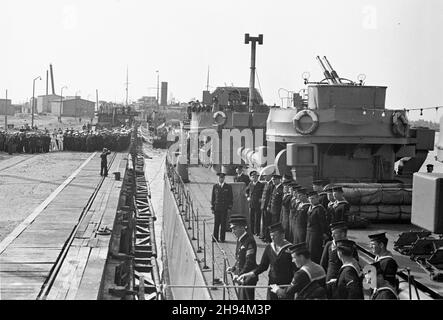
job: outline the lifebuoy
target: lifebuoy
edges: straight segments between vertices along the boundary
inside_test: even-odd
[[[220,126],[224,125],[226,123],[227,119],[227,118],[226,114],[222,111],[218,111],[213,115],[213,119],[215,123],[216,124]]]
[[[408,135],[409,127],[408,121],[403,113],[397,111],[393,113],[392,118],[392,132],[397,136],[405,137]]]
[[[299,133],[305,135],[313,133],[318,127],[319,123],[319,120],[317,115],[313,110],[307,109],[303,109],[297,113],[293,119],[293,123],[294,127],[298,134]],[[312,119],[312,123],[310,127],[306,129],[302,129],[300,126],[299,120],[304,116],[308,116]]]

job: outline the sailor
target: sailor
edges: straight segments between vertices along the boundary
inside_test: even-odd
[[[107,160],[107,156],[112,153],[106,148],[104,148],[103,151],[100,156],[101,160],[101,166],[100,175],[105,177],[108,175]]]
[[[254,238],[247,230],[247,221],[245,217],[241,216],[236,216],[232,215],[229,222],[231,230],[237,239],[236,251],[235,252],[236,262],[234,266],[227,268],[227,272],[234,272],[233,282],[238,282],[238,277],[257,268],[256,260],[257,246]],[[238,291],[238,300],[254,300],[255,294],[255,288],[244,288],[240,287]],[[256,285],[258,278],[254,275],[246,278],[241,282],[238,283],[241,285]]]
[[[317,192],[319,197],[319,203],[326,209],[329,202],[327,195],[328,194],[324,191],[324,187],[330,182],[326,180],[316,180],[314,181],[313,182],[313,190]]]
[[[326,211],[324,207],[319,203],[319,198],[317,192],[312,191],[307,194],[309,201],[311,205],[308,211],[307,229],[306,236],[306,242],[308,246],[311,256],[312,261],[316,263],[320,263],[320,261],[323,249],[323,244],[328,238],[327,232],[326,217]]]
[[[286,239],[292,243],[294,243],[294,221],[296,216],[296,212],[298,205],[300,202],[298,192],[298,190],[303,188],[301,186],[295,183],[293,183],[291,188],[290,189],[292,194],[291,195],[290,201],[289,222],[289,238]]]
[[[324,192],[326,192],[328,200],[328,203],[326,207],[325,206],[325,210],[326,208],[327,222],[329,226],[332,222],[333,212],[334,214],[333,206],[335,202],[335,199],[333,195],[333,187],[331,186],[327,186],[326,188],[325,186]]]
[[[308,212],[310,207],[310,203],[307,196],[307,191],[303,188],[298,188],[297,192],[299,204],[295,204],[295,208],[291,210],[292,217],[291,218],[291,227],[293,238],[293,244],[303,243],[306,241],[306,237],[308,216]]]
[[[427,171],[428,173],[432,173],[434,168],[434,165],[430,164],[428,164],[426,165]]]
[[[275,293],[280,298],[294,297],[295,300],[327,299],[325,285],[325,272],[321,266],[311,261],[309,251],[306,246],[306,243],[300,243],[295,245],[292,245],[286,250],[291,253],[293,263],[300,269],[294,273],[294,276],[289,287],[281,288],[277,285],[271,285],[271,291]]]
[[[269,268],[268,283],[270,285],[274,284],[279,285],[287,285],[291,283],[296,268],[292,261],[291,255],[285,250],[292,244],[284,238],[284,231],[282,226],[279,222],[268,227],[272,241],[272,242],[265,247],[260,263],[256,269],[239,277],[240,282],[247,277],[255,275],[257,276],[265,271]],[[267,297],[268,300],[274,300],[278,299],[278,296],[268,288]]]
[[[274,186],[273,182],[272,181],[272,176],[271,174],[268,178],[269,180],[265,183],[262,194],[261,203],[262,222],[261,234],[260,239],[268,243],[271,241],[269,234],[269,230],[268,228],[271,224],[271,214],[269,210],[268,209],[269,203]]]
[[[337,222],[330,225],[333,240],[327,242],[324,248],[320,263],[326,272],[326,284],[329,298],[332,294],[332,289],[334,284],[337,280],[340,269],[342,265],[342,261],[338,258],[337,249],[337,242],[343,240],[347,239],[347,226],[345,222],[341,221],[342,222]],[[353,253],[353,257],[358,261],[359,259],[357,249]]]
[[[292,175],[293,174],[287,173],[285,173],[282,177],[282,182],[283,184],[288,183],[290,183],[294,182]]]
[[[246,186],[248,186],[250,182],[250,178],[245,174],[243,172],[243,167],[241,166],[237,166],[236,171],[237,175],[234,178],[234,182],[241,182],[245,183]]]
[[[399,284],[398,280],[396,276],[398,267],[397,263],[393,257],[392,253],[387,249],[388,240],[385,232],[383,233],[373,234],[368,236],[370,241],[370,246],[371,250],[375,255],[374,262],[380,262],[380,266],[384,277],[390,284],[392,286],[397,290]]]
[[[341,261],[342,265],[339,270],[337,280],[333,289],[332,298],[345,300],[354,299],[364,299],[363,288],[363,275],[360,267],[357,261],[353,256],[356,249],[355,242],[345,239],[343,240],[337,241],[337,251],[338,257]]]
[[[280,221],[280,215],[282,206],[283,192],[283,186],[281,180],[282,176],[275,173],[272,177],[272,182],[273,180],[274,187],[271,194],[270,199],[268,206],[268,209],[271,214],[271,224],[274,224]]]
[[[292,187],[298,185],[294,182],[292,182],[287,180],[281,184],[283,184],[283,190],[282,207],[280,215],[280,222],[281,222],[285,232],[285,237],[289,242],[292,237],[290,233],[290,223],[289,219],[290,213],[290,207],[291,203],[290,202],[292,198]]]
[[[333,205],[333,215],[331,221],[331,223],[342,221],[348,222],[348,218],[350,207],[348,201],[344,198],[343,191],[342,187],[338,186],[334,187],[333,188],[333,195],[335,199],[335,201]]]
[[[250,222],[251,228],[250,232],[255,235],[259,236],[260,232],[261,218],[261,211],[260,207],[261,201],[264,185],[264,183],[258,181],[258,172],[254,170],[250,172],[250,176],[252,180],[249,184],[245,190],[245,195],[249,204],[249,208]]]
[[[225,240],[226,227],[228,214],[228,211],[232,210],[233,202],[233,197],[232,188],[229,184],[225,183],[225,173],[217,173],[218,179],[218,183],[214,184],[212,191],[211,204],[211,208],[214,218],[213,241],[217,241],[224,242]]]
[[[385,280],[381,267],[380,262],[375,262],[364,267],[365,277],[365,281],[370,287],[374,289],[371,296],[371,300],[399,300],[396,290],[389,282]]]

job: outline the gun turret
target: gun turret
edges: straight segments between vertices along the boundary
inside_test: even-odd
[[[335,79],[332,76],[328,70],[327,70],[319,56],[316,57],[319,62],[324,73],[325,78],[327,79],[329,84],[335,84],[337,83]]]
[[[342,83],[339,76],[338,75],[331,65],[325,55],[324,58],[326,64],[330,70],[330,73],[332,77],[336,82],[337,83]]]

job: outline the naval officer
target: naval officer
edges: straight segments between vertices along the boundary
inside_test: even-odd
[[[253,171],[249,173],[252,179],[252,180],[249,184],[245,190],[245,195],[249,204],[249,209],[251,229],[250,232],[255,235],[259,236],[260,232],[261,212],[260,206],[264,185],[264,183],[258,181],[258,175],[257,171]]]
[[[225,237],[227,221],[228,211],[232,210],[233,202],[233,195],[232,188],[229,184],[225,183],[225,173],[217,173],[219,182],[214,185],[212,191],[211,204],[211,208],[214,218],[213,241],[225,242]]]
[[[241,216],[231,216],[230,221],[229,221],[231,230],[237,239],[236,251],[235,252],[236,262],[234,266],[227,269],[227,272],[232,272],[235,274],[233,280],[241,285],[256,285],[258,278],[254,275],[247,277],[242,281],[238,281],[239,277],[240,276],[253,270],[257,267],[256,260],[257,246],[253,235],[247,232],[247,221],[245,217]],[[238,300],[254,300],[255,294],[255,288],[244,288],[240,287],[238,293]]]

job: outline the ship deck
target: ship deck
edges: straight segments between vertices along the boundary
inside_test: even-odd
[[[200,229],[200,237],[198,246],[196,240],[192,240],[198,259],[201,261],[200,266],[208,265],[209,269],[202,269],[208,285],[212,284],[213,279],[212,270],[211,250],[212,244],[210,241],[211,237],[214,218],[210,209],[210,201],[212,186],[216,181],[215,173],[209,169],[202,167],[189,167],[189,182],[186,186],[190,193],[194,206],[198,210],[200,221],[205,220],[207,226],[206,231],[206,243],[203,243],[202,236],[203,231]],[[369,251],[368,235],[373,233],[382,232],[387,232],[387,236],[389,240],[388,248],[393,254],[399,266],[399,271],[406,268],[409,268],[416,281],[428,288],[438,295],[443,296],[443,284],[435,281],[431,280],[429,274],[407,256],[402,255],[392,249],[394,241],[398,238],[399,233],[411,230],[420,230],[412,224],[374,224],[365,229],[353,230],[349,230],[349,238],[354,241],[365,250]],[[223,279],[223,250],[228,260],[228,265],[233,265],[235,262],[235,257],[236,239],[231,232],[227,232],[225,243],[216,243],[214,252],[215,254],[215,278]],[[255,236],[258,251],[257,254],[257,262],[258,264],[266,246],[259,238]],[[400,279],[402,292],[401,299],[409,299],[408,286],[404,279]],[[266,289],[262,288],[256,288],[256,299],[261,300],[266,299]],[[266,286],[268,282],[267,271],[259,276],[258,286]],[[217,300],[223,298],[223,292],[220,287],[218,290],[211,290],[212,297]],[[372,262],[372,259],[365,253],[361,251],[361,265]],[[206,265],[203,260],[203,254],[197,251],[198,247],[205,247],[207,252]],[[226,294],[224,299],[238,299],[231,288],[231,292]],[[419,290],[419,299],[430,299],[429,295]],[[226,182],[233,182],[233,177],[227,176]],[[417,299],[414,288],[412,290],[412,298]],[[228,275],[228,284],[232,285],[232,278]],[[190,238],[192,238],[192,231],[189,230]],[[198,237],[194,233],[194,238]]]

